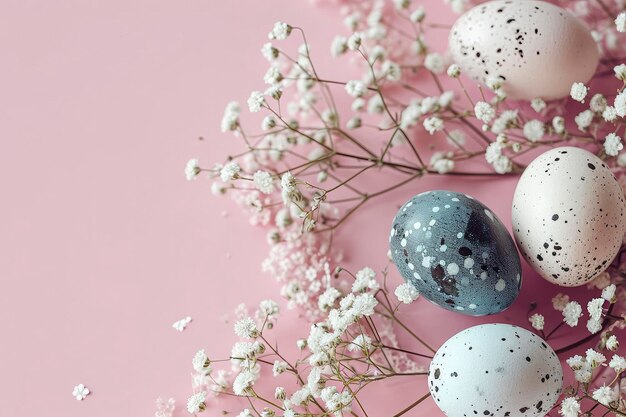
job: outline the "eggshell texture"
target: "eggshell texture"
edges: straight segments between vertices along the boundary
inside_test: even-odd
[[[432,191],[416,195],[401,208],[394,219],[390,237],[390,247],[393,260],[404,279],[416,287],[425,298],[446,309],[476,316],[500,312],[512,304],[519,292],[521,284],[521,270],[520,261],[514,242],[503,224],[485,205],[467,195],[450,191]]]
[[[449,46],[454,61],[474,80],[483,83],[491,77],[504,81],[504,90],[510,98],[530,100],[534,98],[555,99],[567,96],[574,82],[587,82],[595,72],[599,58],[598,48],[589,31],[580,20],[567,11],[548,2],[531,0],[521,1],[497,0],[477,5],[459,18],[450,31]]]
[[[562,389],[563,375],[560,362],[553,349],[544,341],[533,333],[516,326],[505,324],[486,324],[469,328],[457,334],[445,342],[435,355],[430,365],[428,379],[429,389],[433,398],[441,410],[449,417],[489,416],[526,417],[546,415],[555,404]]]
[[[562,286],[580,286],[590,281],[607,268],[618,252],[626,229],[624,193],[605,163],[588,151],[573,147],[561,147],[545,152],[534,160],[526,169],[519,181],[514,194],[512,216],[514,236],[522,254],[536,271],[549,281]]]

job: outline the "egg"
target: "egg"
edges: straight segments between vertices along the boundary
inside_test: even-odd
[[[544,416],[553,408],[562,390],[563,374],[559,359],[552,348],[540,337],[522,328],[507,324],[485,324],[466,329],[448,339],[436,353],[429,367],[428,383],[431,394],[439,408],[449,417],[485,416],[532,417]]]
[[[568,96],[573,82],[589,82],[595,71],[599,58],[598,48],[590,32],[583,23],[569,12],[548,2],[531,0],[523,1],[497,0],[479,4],[462,15],[455,23],[449,35],[449,47],[453,59],[463,71],[476,81],[484,84],[489,79],[500,80],[509,98],[529,100],[538,97],[548,100]]]
[[[623,191],[610,170],[604,162],[586,150],[574,147],[560,147],[545,152],[530,163],[519,180],[513,197],[512,218],[514,235],[521,252],[531,266],[542,276],[549,281],[562,286],[580,286],[592,280],[609,266],[619,250],[626,230],[625,203]]]
[[[520,260],[513,240],[505,227],[492,211],[469,195],[443,190],[424,192],[414,197],[401,207],[394,219],[390,235],[390,249],[393,260],[403,278],[414,286],[425,298],[446,309],[474,316],[498,313],[511,305],[518,295],[521,284],[521,271]]]

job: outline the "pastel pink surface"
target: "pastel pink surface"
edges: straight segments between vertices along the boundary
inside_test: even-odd
[[[353,69],[333,66],[327,53],[332,37],[343,30],[336,11],[313,8],[307,3],[290,0],[244,1],[61,1],[8,1],[1,3],[0,47],[4,59],[0,71],[0,188],[4,194],[0,212],[0,313],[3,336],[0,345],[0,392],[3,416],[135,416],[152,414],[157,396],[177,398],[177,415],[186,415],[184,403],[190,392],[191,357],[199,347],[226,356],[235,337],[221,317],[242,302],[253,304],[264,298],[277,297],[277,285],[259,269],[266,251],[265,231],[252,228],[231,201],[210,196],[208,179],[187,183],[182,170],[190,156],[209,164],[240,148],[237,140],[218,131],[224,105],[233,98],[244,102],[251,90],[260,88],[267,64],[258,51],[277,18],[306,29],[314,51],[337,78],[357,74]],[[432,178],[415,184],[367,207],[349,226],[359,234],[356,240],[345,234],[342,242],[350,242],[347,265],[355,269],[367,264],[376,269],[384,268],[389,223],[398,206],[415,193],[436,187],[470,192],[489,206],[510,227],[510,205],[515,179],[452,181],[448,178]],[[406,317],[437,346],[460,329],[489,320],[506,321],[515,314],[525,315],[528,302],[550,285],[527,271],[523,294],[514,307],[498,317],[478,320],[444,312],[424,302],[407,311]],[[427,391],[425,377],[394,383],[376,393],[378,416],[396,412]],[[301,332],[302,324],[294,313],[285,313],[280,323],[279,339]],[[85,383],[93,392],[85,401],[77,402],[70,393],[77,383]],[[170,324],[188,315],[195,319],[183,333],[176,332]],[[437,415],[433,402],[412,415]],[[209,407],[209,415],[219,415],[220,404]],[[401,282],[394,270],[393,283]]]

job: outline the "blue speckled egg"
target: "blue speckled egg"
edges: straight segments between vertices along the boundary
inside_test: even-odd
[[[393,260],[404,279],[416,287],[425,298],[446,309],[469,315],[477,316],[498,313],[510,306],[518,295],[521,285],[521,268],[519,256],[512,238],[500,220],[484,205],[470,196],[450,191],[438,190],[419,194],[402,206],[394,219],[390,237],[390,247]]]

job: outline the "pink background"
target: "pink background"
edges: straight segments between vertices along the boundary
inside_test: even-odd
[[[333,35],[346,32],[335,9],[312,8],[306,0],[184,1],[155,0],[59,1],[5,0],[0,3],[0,49],[3,58],[0,67],[0,314],[2,325],[0,348],[0,414],[10,416],[142,416],[154,414],[154,400],[159,396],[176,398],[179,416],[190,393],[191,356],[199,347],[225,358],[235,337],[222,315],[231,313],[239,302],[253,304],[264,298],[278,298],[277,285],[259,269],[267,249],[264,230],[252,228],[230,199],[212,197],[206,178],[188,184],[182,172],[187,159],[198,156],[207,166],[240,148],[237,140],[218,131],[224,106],[231,98],[245,102],[251,90],[260,89],[267,63],[258,51],[276,19],[306,28],[314,52],[338,80],[357,73],[351,68],[331,64],[327,53]],[[367,207],[349,226],[362,233],[347,251],[347,265],[355,270],[367,264],[376,269],[384,268],[389,223],[398,206],[415,193],[434,187],[468,191],[492,208],[505,223],[510,225],[510,205],[515,179],[453,181],[441,178],[419,182]],[[423,301],[407,310],[406,318],[436,346],[462,328],[484,321],[444,312]],[[416,378],[381,387],[373,416],[397,412],[427,391],[425,379]],[[557,290],[527,272],[522,298],[509,311],[488,321],[505,321],[517,313],[523,323],[529,301]],[[285,313],[279,324],[278,338],[302,331],[302,324],[294,313]],[[73,386],[84,382],[94,393],[81,403],[71,396]],[[170,324],[188,315],[195,318],[185,332],[176,332]],[[411,415],[438,415],[432,403]],[[208,415],[219,415],[223,403],[210,404]],[[393,283],[401,282],[394,270]]]

